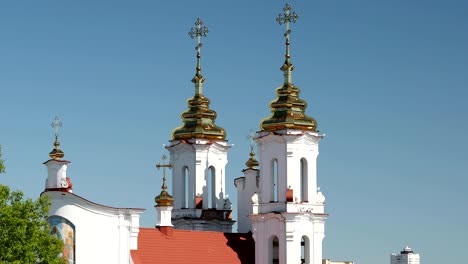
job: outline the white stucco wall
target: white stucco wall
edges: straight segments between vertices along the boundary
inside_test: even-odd
[[[259,189],[257,183],[257,178],[259,174],[259,170],[253,169],[247,169],[243,171],[244,176],[236,179],[235,184],[237,192],[237,213],[238,233],[246,233],[252,230],[251,223],[249,216],[253,212],[252,201],[252,197],[255,192],[259,193]]]
[[[45,185],[45,189],[50,189],[67,188],[69,187],[67,181],[66,182],[67,175],[66,175],[68,164],[70,164],[70,161],[62,160],[56,160],[52,159],[45,162],[44,163],[44,164],[47,168],[48,172],[48,176],[47,176]]]
[[[174,209],[179,209],[183,208],[185,192],[184,168],[187,167],[189,176],[188,183],[189,188],[188,192],[189,202],[187,208],[195,208],[195,196],[199,194],[203,196],[203,209],[212,208],[212,204],[208,204],[208,194],[207,183],[209,176],[209,170],[212,166],[215,170],[215,182],[214,187],[216,209],[223,209],[224,199],[226,197],[225,180],[225,168],[228,161],[227,156],[228,151],[231,146],[227,142],[222,140],[214,142],[202,139],[193,139],[188,142],[184,141],[172,141],[170,146],[166,147],[170,153],[170,161],[172,165],[172,185],[173,187],[172,194],[175,200]]]
[[[255,140],[257,141],[260,166],[260,179],[261,201],[266,202],[273,201],[273,160],[277,160],[278,187],[278,197],[277,201],[282,202],[286,200],[285,193],[287,188],[293,189],[293,197],[296,202],[315,202],[317,199],[316,193],[317,185],[317,162],[319,142],[323,136],[315,132],[311,132],[294,130],[286,130],[277,132],[278,134],[267,132],[261,132]],[[302,172],[306,174],[306,181],[302,181],[307,185],[307,201],[303,200],[301,181]],[[301,172],[301,158],[306,161],[305,171]]]
[[[280,264],[290,264],[301,263],[301,241],[303,236],[307,242],[304,251],[307,264],[322,264],[322,242],[325,235],[324,230],[324,225],[327,215],[324,211],[324,205],[325,199],[322,193],[317,190],[317,159],[319,152],[319,142],[324,137],[316,132],[287,129],[274,132],[259,132],[256,139],[260,165],[259,198],[258,204],[254,204],[250,217],[255,241],[256,253],[256,263],[272,263],[272,238],[277,237],[279,242],[278,255]],[[277,185],[274,184],[274,159],[277,163]],[[292,188],[292,195],[291,200],[287,201],[286,193]],[[275,191],[277,192],[277,200],[274,196]]]
[[[311,213],[270,213],[264,214],[251,215],[256,251],[256,263],[271,263],[272,253],[272,237],[277,236],[279,243],[279,264],[290,264],[301,263],[301,241],[303,236],[307,238],[308,243],[306,243],[304,254],[308,260],[307,264],[322,264],[322,243],[324,236],[324,223],[326,219],[326,215],[315,215]]]
[[[77,264],[100,263],[104,263],[127,264],[131,262],[130,250],[137,249],[137,238],[139,230],[139,218],[144,209],[118,208],[109,207],[93,203],[83,198],[71,193],[58,191],[46,191],[41,195],[48,195],[52,202],[49,213],[50,216],[56,215],[68,219],[75,227],[75,259]]]

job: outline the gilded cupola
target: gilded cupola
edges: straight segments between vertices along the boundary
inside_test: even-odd
[[[200,65],[201,55],[200,51],[202,46],[201,37],[206,37],[208,32],[208,27],[204,26],[202,21],[199,17],[195,23],[195,28],[192,27],[188,34],[192,38],[197,38],[197,44],[196,48],[197,54],[197,60],[196,73],[192,80],[195,86],[195,95],[191,98],[187,100],[188,109],[181,114],[183,124],[173,130],[172,135],[173,140],[184,140],[196,138],[225,140],[226,136],[226,131],[215,124],[217,113],[213,110],[209,108],[210,100],[202,94],[202,86],[205,80],[202,74]]]
[[[57,116],[56,116],[51,125],[55,130],[55,137],[54,148],[49,154],[50,158],[55,160],[60,159],[64,157],[64,152],[59,148],[60,144],[58,140],[58,130],[62,125],[62,123]]]
[[[250,156],[250,157],[245,164],[249,169],[257,169],[259,165],[259,163],[255,158],[255,153],[253,149],[253,146],[251,146],[251,150],[249,154]]]
[[[167,190],[166,176],[166,172],[165,169],[167,168],[171,169],[172,168],[172,164],[165,164],[165,160],[167,159],[166,155],[163,155],[162,160],[163,158],[163,164],[158,163],[156,166],[157,169],[163,168],[163,182],[161,188],[162,189],[159,195],[155,197],[155,201],[157,206],[173,206],[174,200],[173,196],[170,195]]]
[[[284,82],[282,86],[276,89],[277,98],[270,102],[271,115],[261,121],[260,127],[262,131],[276,131],[284,129],[297,129],[302,130],[317,131],[317,121],[313,118],[306,115],[305,110],[307,106],[307,102],[299,97],[300,89],[292,83],[292,72],[294,68],[290,58],[290,41],[289,36],[291,32],[290,28],[290,23],[295,23],[298,18],[298,16],[295,11],[291,12],[291,7],[287,4],[283,9],[284,14],[279,14],[276,20],[280,25],[284,24],[286,25],[285,40],[286,50],[284,63],[280,69],[283,73],[284,77]]]
[[[257,136],[257,133],[252,129],[251,129],[247,137],[249,138],[250,142],[250,154],[249,152],[250,158],[246,161],[245,165],[250,169],[258,169],[259,163],[255,158],[254,145],[254,140]]]

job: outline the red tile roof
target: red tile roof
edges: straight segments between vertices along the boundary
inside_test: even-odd
[[[131,255],[135,264],[144,264],[161,263],[166,264],[199,263],[207,264],[211,263],[215,264],[255,264],[255,258],[254,254],[255,250],[254,240],[251,233],[244,234],[236,233],[228,233],[205,231],[173,230],[172,236],[165,236],[158,228],[140,228],[138,239],[138,250],[132,250]]]

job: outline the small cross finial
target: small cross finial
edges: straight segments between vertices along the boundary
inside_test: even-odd
[[[60,159],[64,157],[64,155],[63,151],[59,149],[60,144],[58,140],[58,131],[59,129],[62,125],[62,123],[58,117],[59,116],[55,116],[55,118],[51,124],[51,125],[55,130],[55,137],[54,148],[49,154],[49,156],[53,159]]]
[[[201,39],[201,37],[206,37],[209,31],[207,27],[203,25],[203,21],[199,18],[198,17],[195,23],[194,23],[196,27],[194,28],[192,27],[190,31],[188,33],[190,37],[190,38],[194,39],[193,38],[197,37],[197,45],[195,48],[197,51],[199,53],[202,46]]]
[[[61,126],[62,128],[62,123],[57,115],[56,117],[55,115],[55,118],[51,124],[51,125],[55,130],[55,137],[58,138],[58,131]]]
[[[162,157],[162,164],[160,163],[156,164],[156,168],[159,170],[161,168],[163,168],[163,183],[162,188],[163,190],[167,190],[166,177],[166,168],[172,169],[172,164],[166,164],[165,162],[168,156],[164,155]]]
[[[200,52],[202,45],[201,41],[201,37],[206,37],[209,31],[207,27],[203,25],[203,21],[199,18],[197,18],[197,19],[195,23],[196,28],[192,27],[188,33],[188,34],[192,39],[196,37],[197,39],[197,44],[195,48],[197,52],[197,62],[196,73],[193,79],[192,80],[193,84],[194,82],[196,87],[195,93],[197,94],[201,94],[202,92],[202,84],[205,80],[201,73],[201,68],[200,64],[201,56],[201,52]]]
[[[289,47],[290,43],[289,36],[291,32],[290,27],[290,23],[295,23],[299,17],[295,11],[291,12],[291,7],[287,3],[283,9],[284,13],[283,14],[279,14],[276,20],[280,25],[285,24],[286,28],[286,33],[285,31],[284,36],[286,39],[286,51],[285,58],[286,58],[285,62],[281,68],[281,69],[284,73],[284,83],[287,84],[291,84],[292,80],[292,72],[294,69],[294,67],[290,61],[290,51]]]
[[[291,10],[292,10],[289,4],[286,4],[283,10],[286,13],[281,14],[280,13],[276,19],[276,20],[280,25],[285,24],[286,26],[286,30],[285,37],[287,37],[287,39],[291,31],[289,28],[291,22],[294,23],[296,22],[299,17],[295,11],[294,10],[291,14]]]
[[[257,135],[257,133],[253,130],[255,129],[251,129],[250,128],[249,133],[247,136],[248,140],[249,138],[251,148],[253,148],[254,143],[254,139]]]
[[[257,133],[252,129],[251,128],[247,137],[249,139],[250,143],[250,157],[246,163],[245,163],[247,167],[251,169],[255,169],[258,167],[259,163],[254,157],[255,156],[254,149],[254,140],[257,136]]]

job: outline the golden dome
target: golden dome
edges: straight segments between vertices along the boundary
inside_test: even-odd
[[[155,197],[155,201],[158,207],[159,206],[172,206],[174,202],[174,198],[166,191],[168,190],[163,189],[159,195]]]
[[[295,12],[290,12],[291,8],[287,3],[284,9],[283,7],[284,14],[280,14],[276,20],[278,21],[280,25],[284,23],[286,26],[286,32],[284,35],[286,39],[286,48],[285,61],[281,68],[280,68],[284,75],[284,82],[282,86],[276,89],[277,98],[270,102],[271,115],[261,121],[260,127],[262,131],[276,131],[284,129],[297,129],[302,130],[317,131],[317,121],[313,118],[306,115],[305,112],[307,105],[306,101],[299,98],[300,89],[292,84],[292,73],[294,67],[290,60],[290,56],[289,47],[290,43],[289,36],[291,32],[289,28],[290,23],[294,23],[299,18]]]
[[[64,157],[64,153],[59,147],[60,143],[58,142],[58,138],[56,137],[54,144],[54,148],[49,154],[49,156],[53,159],[60,159]]]
[[[159,206],[172,206],[174,202],[174,198],[167,192],[166,175],[166,168],[172,169],[172,164],[165,164],[165,161],[167,158],[166,154],[162,156],[163,164],[158,163],[156,166],[157,169],[163,168],[163,180],[161,188],[162,189],[159,195],[155,197],[155,201],[158,207]]]
[[[282,87],[276,88],[277,98],[270,103],[271,113],[269,117],[262,120],[260,127],[262,131],[276,131],[284,129],[295,129],[317,131],[317,121],[313,118],[306,115],[305,110],[307,106],[307,102],[299,98],[300,89],[291,83],[285,83]]]
[[[259,163],[255,158],[255,154],[253,150],[253,146],[251,146],[250,157],[246,163],[245,162],[246,166],[250,169],[257,169],[258,165],[259,167]]]
[[[224,140],[226,137],[226,131],[222,128],[216,125],[215,122],[217,115],[215,111],[209,108],[210,100],[202,94],[202,86],[205,80],[201,72],[200,60],[201,56],[200,50],[201,46],[200,37],[207,35],[208,31],[205,25],[202,28],[203,22],[198,18],[195,24],[198,27],[190,29],[189,36],[193,38],[197,37],[198,42],[196,47],[197,53],[197,62],[196,73],[192,80],[195,85],[195,95],[187,101],[188,106],[188,110],[187,110],[181,114],[183,124],[172,131],[172,136],[173,140],[183,140],[197,138],[211,139]]]
[[[191,98],[187,101],[188,109],[181,115],[183,123],[182,125],[174,129],[172,133],[172,138],[175,140],[180,140],[196,138],[213,139],[217,139],[224,140],[226,137],[226,133],[224,129],[214,124],[217,116],[217,113],[209,108],[210,100],[200,93]]]
[[[54,148],[49,154],[49,156],[53,159],[60,159],[64,157],[64,152],[59,148],[60,144],[58,140],[58,135],[59,135],[58,131],[59,129],[62,125],[62,123],[58,117],[59,116],[55,116],[55,118],[51,124],[55,131],[55,137]]]

